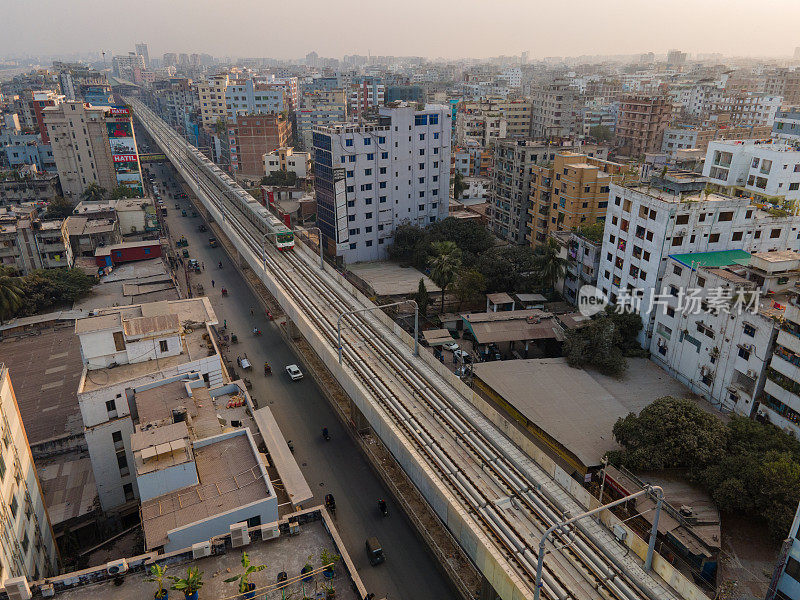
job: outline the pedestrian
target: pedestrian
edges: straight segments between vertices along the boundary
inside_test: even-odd
[[[204,262],[201,262],[201,268],[204,272]]]
[[[227,329],[227,323],[226,319],[224,319],[223,328],[223,329]]]
[[[216,287],[215,286],[215,281],[213,279],[211,280],[212,288]]]
[[[254,310],[252,306],[250,309],[250,312],[251,316],[254,316]]]

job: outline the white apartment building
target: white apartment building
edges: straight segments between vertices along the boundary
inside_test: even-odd
[[[740,249],[753,253],[781,250],[797,250],[799,246],[800,216],[774,216],[752,205],[748,198],[736,198],[715,193],[694,192],[677,195],[653,188],[623,186],[611,184],[597,286],[613,304],[627,300],[633,290],[639,290],[643,328],[639,338],[643,348],[650,348],[655,316],[651,303],[655,293],[661,294],[668,255]]]
[[[709,143],[703,170],[703,174],[710,182],[723,188],[729,193],[743,193],[751,195],[755,198],[770,201],[777,197],[793,200],[800,200],[800,151],[793,145],[784,141],[760,140],[737,140],[735,141],[713,141]]]
[[[199,106],[202,125],[208,130],[213,130],[216,124],[220,119],[224,120],[227,116],[226,99],[226,89],[229,82],[229,78],[228,74],[222,74],[211,77],[204,81],[199,82],[197,85],[199,100]]]
[[[484,148],[491,146],[497,139],[507,138],[507,120],[500,112],[490,113],[479,113],[475,114],[461,111],[456,114],[455,143],[459,146],[467,146],[470,141],[474,141]]]
[[[136,409],[131,400],[131,390],[142,389],[156,381],[172,377],[194,377],[206,382],[212,388],[224,384],[220,355],[214,344],[210,350],[203,336],[210,333],[207,327],[216,324],[216,317],[207,298],[186,299],[97,310],[95,315],[76,321],[76,333],[80,339],[84,370],[79,384],[78,395],[85,435],[102,509],[121,513],[137,510],[140,494],[134,468],[134,449],[131,444]]]
[[[231,80],[225,90],[225,100],[227,113],[230,120],[234,122],[237,115],[279,113],[289,109],[290,103],[286,90],[283,85],[268,83],[265,78],[251,78],[244,80]]]
[[[118,55],[113,57],[112,62],[115,75],[133,82],[135,70],[144,71],[146,68],[145,57],[130,51],[127,55]]]
[[[315,181],[319,225],[330,253],[343,257],[347,263],[385,259],[396,226],[406,222],[423,226],[448,217],[449,203],[451,116],[449,107],[431,104],[420,110],[403,102],[393,106],[381,107],[377,119],[359,126],[343,124],[315,128],[313,137]]]
[[[786,304],[779,332],[774,344],[772,353],[767,359],[769,363],[766,372],[766,378],[763,391],[758,408],[758,416],[795,435],[800,437],[800,306],[795,287],[795,292]]]
[[[792,524],[782,547],[780,553],[772,579],[775,585],[773,590],[772,584],[766,596],[766,600],[791,600],[800,596],[800,505],[799,505]],[[798,49],[795,49],[795,56],[798,56]]]
[[[278,171],[284,171],[294,173],[300,179],[304,179],[310,174],[312,161],[311,157],[311,153],[303,152],[295,152],[292,147],[281,147],[274,151],[264,154],[265,175],[268,176]]]
[[[704,397],[721,410],[749,416],[753,413],[764,385],[765,370],[770,360],[772,344],[789,297],[800,276],[800,254],[792,251],[765,252],[750,254],[741,249],[706,253],[675,254],[669,257],[662,284],[665,293],[655,315],[654,334],[650,346],[651,358],[694,392]],[[741,308],[729,305],[727,298],[737,298],[741,294]]]
[[[59,555],[46,507],[43,498],[43,494],[15,395],[9,370],[0,362],[0,436],[2,440],[0,447],[0,515],[2,519],[2,533],[0,537],[0,585],[10,578],[23,577],[37,579],[58,574]]]
[[[578,132],[575,127],[583,128],[579,120],[580,114],[578,90],[565,84],[556,83],[542,89],[532,90],[531,131],[531,136],[540,139],[544,139],[556,137],[566,138]]]
[[[514,88],[520,88],[522,84],[522,70],[518,67],[510,67],[505,69],[501,72],[500,77],[508,82],[509,87]]]

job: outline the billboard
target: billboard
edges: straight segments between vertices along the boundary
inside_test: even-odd
[[[128,187],[143,196],[143,186],[140,165],[131,117],[129,109],[123,106],[112,106],[107,114],[106,127],[118,185]]]

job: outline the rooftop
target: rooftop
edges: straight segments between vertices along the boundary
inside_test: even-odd
[[[141,512],[146,548],[151,549],[166,545],[171,530],[241,507],[273,495],[265,468],[259,456],[248,430],[243,429],[205,440],[205,445],[194,444],[194,458],[200,483],[151,499],[141,504]]]
[[[462,315],[467,327],[471,330],[478,344],[482,344],[545,339],[554,339],[561,342],[564,338],[564,331],[553,314],[536,309],[524,310],[505,311],[482,313],[470,313]]]
[[[163,258],[152,259],[117,265],[110,274],[102,276],[99,284],[94,286],[91,294],[75,303],[76,308],[92,309],[103,307],[126,305],[133,302],[138,303],[155,302],[165,300],[179,300],[179,295],[174,282],[167,268]],[[91,263],[90,271],[94,274],[98,273],[94,259],[89,259]]]
[[[36,465],[44,496],[45,503],[51,523],[55,525],[89,514],[94,510],[97,491],[91,460],[88,456],[75,458],[70,455],[60,455],[46,461],[37,461]]]
[[[520,413],[537,429],[542,431],[548,440],[554,441],[587,467],[597,466],[606,452],[621,448],[613,438],[612,429],[616,420],[632,412],[637,413],[661,396],[668,395],[687,397],[688,390],[647,359],[629,359],[629,368],[624,378],[618,380],[587,370],[570,367],[564,358],[546,358],[476,363],[473,367],[476,376]]]
[[[398,264],[386,262],[366,262],[348,265],[348,270],[354,273],[371,287],[378,296],[390,296],[411,294],[417,292],[420,278],[424,280],[426,289],[429,293],[441,291],[439,287],[427,276],[412,267],[402,267]]]
[[[682,264],[694,270],[699,267],[704,267],[708,268],[729,266],[734,264],[743,266],[748,264],[750,259],[750,253],[739,249],[731,250],[708,252],[677,254],[670,255],[670,257]]]

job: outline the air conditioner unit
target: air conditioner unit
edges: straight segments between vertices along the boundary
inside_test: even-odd
[[[4,584],[6,593],[8,596],[9,600],[30,600],[32,596],[27,580],[25,576],[16,577],[7,579]]]
[[[754,379],[756,378],[758,374],[755,370],[749,369],[747,371],[747,376],[752,379]]]
[[[126,559],[122,558],[115,561],[108,562],[106,566],[106,570],[109,575],[116,575],[124,573],[128,571],[128,565]]]
[[[39,588],[42,596],[47,598],[54,597],[55,593],[53,584],[44,584]]]
[[[230,525],[231,543],[233,547],[238,547],[250,544],[250,539],[246,522],[241,522]]]
[[[211,556],[211,544],[209,540],[204,542],[196,543],[192,545],[192,550],[193,558],[196,559]]]
[[[273,539],[280,537],[280,529],[277,523],[271,523],[260,526],[261,532],[262,540],[266,540]]]

